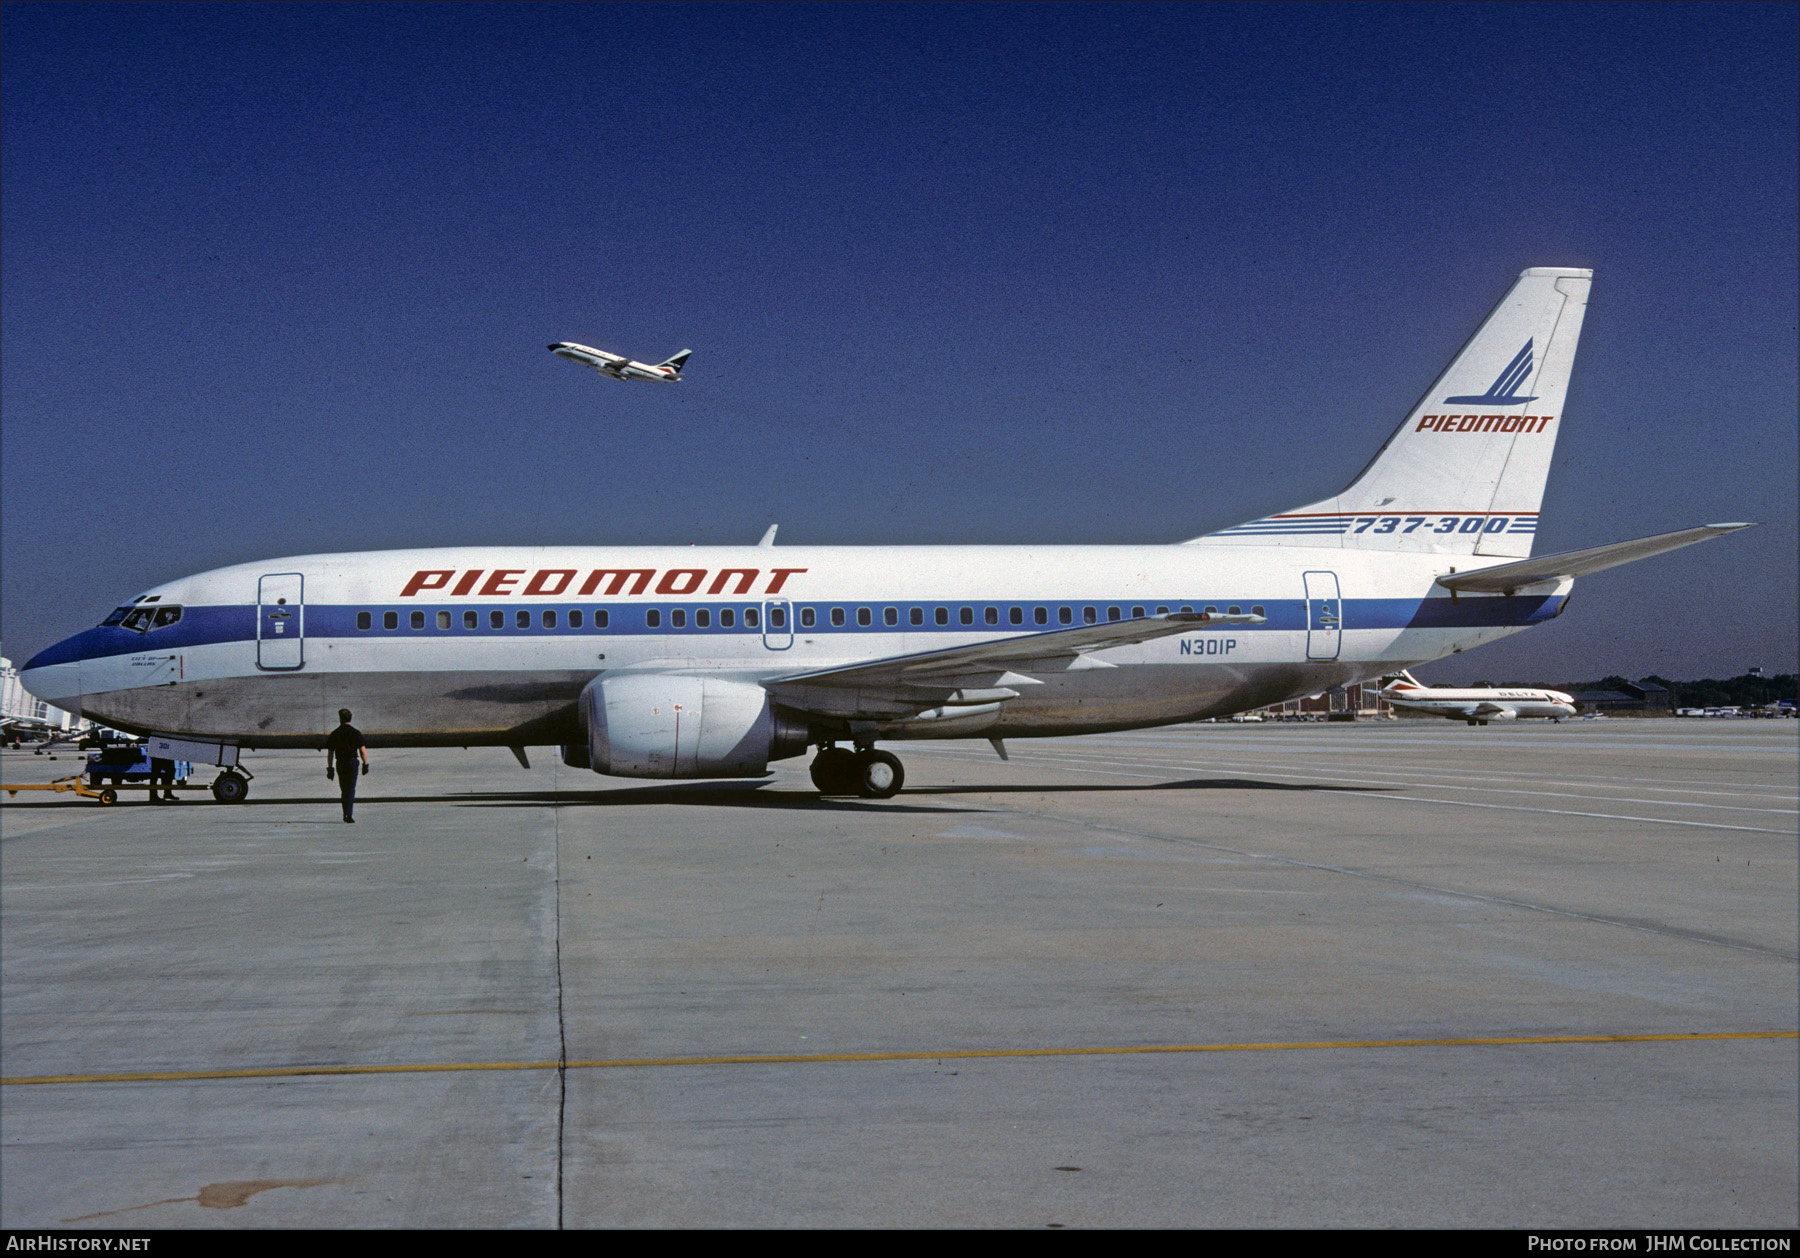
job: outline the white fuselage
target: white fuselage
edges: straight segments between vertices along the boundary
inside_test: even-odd
[[[1489,688],[1448,688],[1390,687],[1380,693],[1394,707],[1409,711],[1459,720],[1505,720],[1527,718],[1563,719],[1576,715],[1578,709],[1571,695],[1553,690],[1515,687]]]
[[[569,361],[592,368],[615,379],[635,379],[664,382],[672,382],[679,379],[679,371],[672,366],[647,364],[574,343],[559,343],[550,347],[553,353]]]
[[[32,693],[117,728],[267,747],[319,747],[345,706],[372,745],[540,745],[581,742],[576,699],[592,680],[634,673],[697,674],[759,684],[814,670],[1101,622],[1190,610],[1263,617],[1099,651],[946,728],[894,720],[880,727],[880,738],[1055,735],[1155,725],[1228,714],[1355,682],[1494,640],[1560,613],[1570,582],[1515,596],[1455,597],[1433,583],[1446,569],[1446,555],[1334,548],[1150,545],[1142,546],[459,548],[300,556],[209,571],[153,588],[102,624],[40,653],[22,673]]]

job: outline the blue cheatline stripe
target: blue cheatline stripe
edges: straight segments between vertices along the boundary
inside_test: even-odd
[[[1221,531],[1229,533],[1254,532],[1272,534],[1340,534],[1350,527],[1350,522],[1346,521],[1334,525],[1313,523],[1293,524],[1282,522],[1257,522],[1237,526]]]
[[[1470,520],[1486,520],[1485,532],[1533,533],[1538,523],[1535,516],[1511,516],[1501,513],[1488,514],[1476,513],[1444,515],[1377,515],[1366,512],[1339,516],[1295,518],[1268,517],[1220,530],[1211,536],[1230,535],[1342,535],[1360,522],[1403,521],[1424,520],[1433,524],[1445,521],[1452,521],[1456,527],[1448,531],[1435,527],[1385,530],[1363,529],[1357,533],[1369,532],[1371,536],[1426,535],[1459,531]]]
[[[423,638],[529,638],[639,636],[762,636],[763,627],[742,624],[745,609],[761,610],[760,602],[668,602],[531,605],[527,610],[520,603],[317,605],[305,607],[305,639],[392,641]],[[1108,611],[1119,608],[1121,620],[1131,619],[1132,608],[1190,610],[1265,607],[1263,625],[1230,625],[1193,632],[1247,634],[1308,628],[1305,601],[1215,596],[1036,602],[909,601],[905,603],[793,602],[789,627],[774,632],[810,635],[1032,633],[1110,621]],[[1340,608],[1343,629],[1427,629],[1525,626],[1553,616],[1560,598],[1523,597],[1344,599]],[[38,654],[25,667],[35,668],[82,659],[166,651],[255,640],[255,607],[187,607],[180,623],[142,635],[115,627],[90,628]],[[587,623],[575,630],[566,625],[570,610],[581,610]],[[531,627],[517,628],[514,617],[518,610],[532,611]],[[717,623],[722,609],[732,609],[738,623],[728,628]],[[489,628],[488,612],[503,610],[505,628]],[[462,612],[477,611],[477,629],[462,628]],[[557,611],[557,628],[542,627],[541,612]],[[386,611],[396,612],[399,629],[380,628]],[[607,612],[608,626],[599,629],[592,624],[596,610]],[[661,614],[661,626],[649,628],[645,615],[653,609]],[[358,613],[370,614],[372,629],[356,629]],[[437,612],[451,612],[450,628],[437,628]],[[411,629],[410,612],[422,612],[425,628]],[[948,608],[950,624],[936,624],[937,608]],[[913,607],[923,609],[925,624],[910,623]],[[685,613],[685,627],[670,624],[674,611]],[[705,610],[712,624],[696,626],[696,613]],[[973,624],[962,624],[960,611],[972,608]],[[885,611],[893,606],[899,623],[886,624]],[[806,609],[814,611],[814,625],[799,622]],[[858,624],[857,613],[869,610],[869,625]],[[844,624],[831,624],[832,611],[842,611]],[[1045,608],[1048,623],[1037,623],[1035,612]],[[1072,614],[1067,624],[1058,615],[1065,606]],[[996,624],[985,619],[989,607],[995,609]],[[1011,622],[1013,609],[1021,612],[1021,624]],[[1095,622],[1085,621],[1088,607],[1095,611]]]

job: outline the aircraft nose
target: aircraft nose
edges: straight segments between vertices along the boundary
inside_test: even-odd
[[[78,710],[82,692],[79,673],[81,654],[78,634],[38,653],[23,665],[19,674],[19,682],[25,690],[37,699],[67,710]]]

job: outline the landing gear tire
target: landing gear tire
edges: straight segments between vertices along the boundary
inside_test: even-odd
[[[841,748],[825,747],[818,752],[810,767],[812,781],[822,796],[835,795],[849,795],[858,793],[856,779],[856,758],[854,754]]]
[[[104,806],[116,803],[117,799],[117,792],[109,788],[102,790],[99,794],[99,803]]]
[[[241,802],[247,797],[249,786],[247,779],[233,773],[226,773],[217,778],[212,785],[211,790],[216,800],[221,803],[232,804]]]
[[[899,792],[904,782],[904,769],[898,758],[887,752],[870,750],[858,753],[855,758],[855,784],[857,794],[865,798],[883,799],[890,798]]]

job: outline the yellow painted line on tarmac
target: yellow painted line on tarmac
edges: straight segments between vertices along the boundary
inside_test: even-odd
[[[583,1060],[365,1065],[318,1065],[189,1071],[158,1071],[0,1077],[0,1085],[23,1085],[203,1080],[489,1071],[604,1069],[696,1066],[893,1062],[906,1061],[1352,1049],[1644,1043],[1800,1038],[1800,1031],[1752,1031],[1740,1032],[1444,1038],[996,1049],[980,1049],[823,1054],[755,1054]]]

